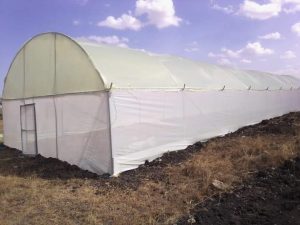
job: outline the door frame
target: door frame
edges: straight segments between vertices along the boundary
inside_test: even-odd
[[[23,132],[29,131],[30,130],[23,129],[22,124],[22,107],[31,106],[33,106],[34,120],[34,128],[35,144],[35,153],[33,154],[34,156],[38,154],[37,136],[37,129],[36,116],[35,103],[31,103],[27,104],[26,103],[22,105],[20,105],[20,120],[21,136],[21,141],[22,149],[22,153],[24,153],[23,138]],[[25,154],[28,155],[33,155],[31,154]],[[26,115],[25,118],[26,120]]]

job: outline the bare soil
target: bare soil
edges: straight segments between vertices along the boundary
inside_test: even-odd
[[[191,214],[180,219],[177,225],[194,224],[212,224],[216,225],[221,224],[262,224],[293,225],[300,224],[300,157],[287,161],[280,167],[257,172],[253,178],[241,185],[232,192],[219,195],[212,198],[198,205],[192,210]]]
[[[142,165],[137,169],[125,172],[117,177],[110,177],[106,174],[100,176],[52,158],[47,159],[41,156],[31,157],[26,157],[18,151],[4,146],[0,146],[0,224],[133,224],[170,224],[183,223],[222,224],[272,224],[271,218],[278,216],[276,204],[282,206],[287,199],[291,198],[287,204],[288,211],[280,208],[286,219],[298,213],[299,195],[298,159],[293,164],[296,169],[288,169],[288,173],[284,173],[287,164],[300,155],[300,112],[263,121],[259,124],[246,127],[225,136],[214,138],[204,143],[197,143],[182,151],[172,152],[165,154],[160,158]],[[213,185],[215,181],[221,182],[225,188],[218,189]],[[296,224],[298,217],[289,224]],[[284,164],[289,162],[280,169],[274,169]],[[273,220],[278,224],[282,224],[280,220]],[[249,219],[253,215],[258,220]],[[209,213],[205,215],[205,207]]]

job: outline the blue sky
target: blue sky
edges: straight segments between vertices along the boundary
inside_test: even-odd
[[[226,65],[240,68],[262,70],[282,74],[291,74],[300,77],[300,0],[194,0],[43,0],[0,0],[0,65],[1,87],[11,61],[18,50],[27,40],[38,33],[53,31],[61,32],[77,39],[145,50],[151,52],[177,55],[212,63]]]

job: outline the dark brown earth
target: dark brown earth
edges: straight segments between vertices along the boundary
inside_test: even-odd
[[[83,170],[78,167],[61,161],[57,159],[51,158],[46,158],[39,155],[35,157],[31,157],[23,155],[19,150],[9,148],[1,144],[0,149],[0,158],[2,159],[0,165],[0,174],[4,176],[7,175],[15,175],[21,177],[26,177],[30,176],[34,173],[35,176],[46,179],[59,179],[82,178],[97,178],[99,175]]]
[[[234,224],[238,225],[255,224],[264,225],[262,224],[292,225],[300,224],[300,159],[299,157],[294,160],[289,160],[282,166],[276,169],[272,169],[258,172],[251,180],[247,182],[231,193],[227,193],[202,203],[195,208],[190,216],[186,216],[179,221],[178,225],[191,224],[212,224],[216,225],[221,224]]]

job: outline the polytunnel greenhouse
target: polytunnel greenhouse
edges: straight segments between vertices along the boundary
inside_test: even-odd
[[[22,47],[15,57],[6,76],[3,93],[4,142],[7,146],[21,150],[24,154],[33,155],[39,154],[45,157],[53,157],[99,174],[106,173],[115,174],[138,167],[147,160],[151,161],[168,151],[180,150],[198,141],[202,141],[234,131],[244,126],[287,113],[300,110],[300,80],[290,76],[251,71],[246,71],[203,63],[173,56],[152,54],[138,50],[80,42],[58,33],[46,33],[35,36]]]

